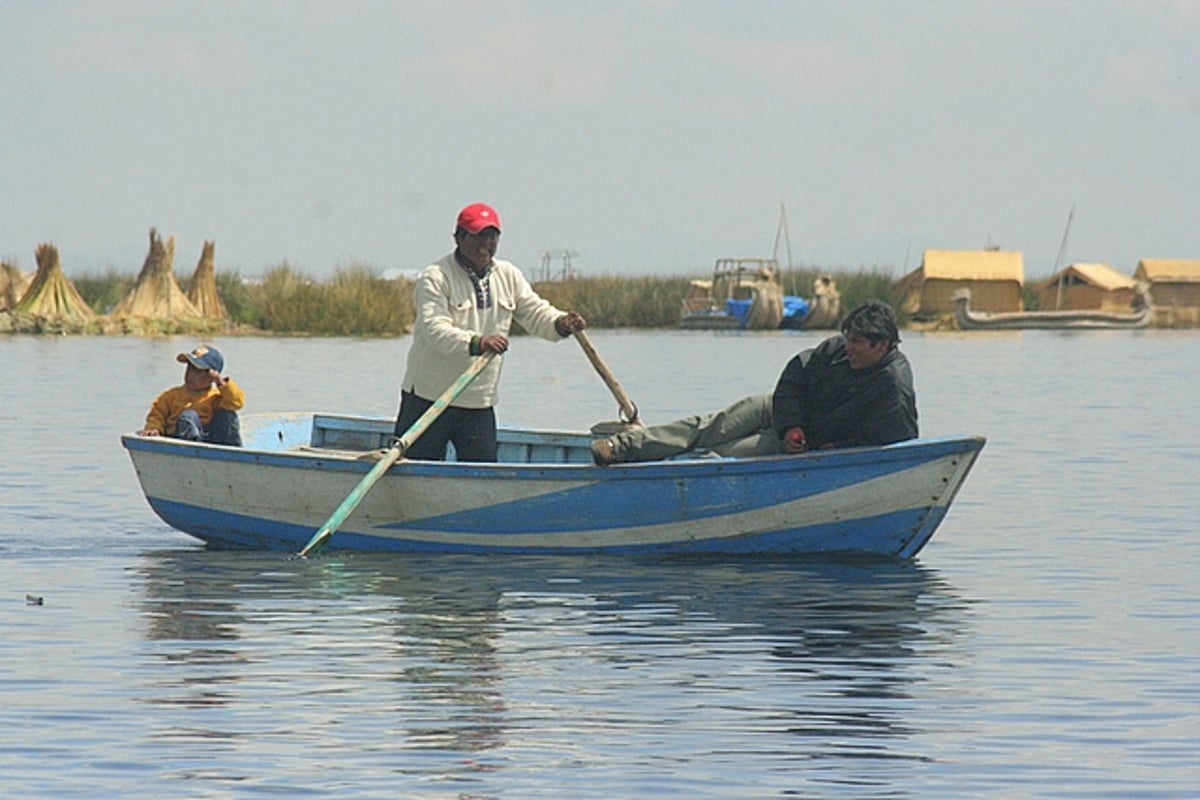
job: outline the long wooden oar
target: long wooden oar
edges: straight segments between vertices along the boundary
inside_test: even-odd
[[[299,557],[306,557],[319,551],[327,544],[335,532],[360,503],[367,493],[390,468],[434,422],[449,405],[478,375],[494,358],[495,353],[487,353],[473,361],[469,368],[396,440],[380,460],[347,496],[327,521],[314,535],[299,553]]]
[[[595,349],[585,331],[579,329],[574,335],[586,355],[616,399],[618,403],[623,423],[634,425],[642,425],[638,418],[638,411],[636,406],[631,400],[606,364]]]

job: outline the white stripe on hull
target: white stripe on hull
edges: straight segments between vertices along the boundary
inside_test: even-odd
[[[596,548],[669,544],[682,541],[700,542],[744,535],[844,523],[907,511],[921,512],[950,503],[946,487],[957,487],[971,459],[947,457],[831,491],[763,507],[681,521],[626,527],[614,526],[546,532],[478,532],[396,527],[446,515],[486,511],[488,506],[530,500],[583,488],[596,483],[588,480],[429,477],[399,474],[386,476],[341,528],[344,533],[449,546],[539,548],[577,547]],[[240,516],[259,518],[316,530],[362,477],[359,473],[316,469],[293,469],[233,461],[189,459],[159,452],[139,451],[135,458],[147,497],[191,505]]]

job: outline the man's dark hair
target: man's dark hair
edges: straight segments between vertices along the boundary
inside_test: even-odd
[[[863,336],[875,344],[882,339],[897,345],[900,341],[895,312],[888,304],[875,300],[870,300],[852,310],[843,320],[841,330],[843,334],[853,333]]]

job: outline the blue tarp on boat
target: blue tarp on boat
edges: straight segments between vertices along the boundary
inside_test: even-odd
[[[810,308],[810,302],[801,296],[784,295],[783,300],[783,320],[800,320],[806,317]],[[737,319],[738,327],[746,327],[753,300],[747,299],[731,299],[725,301],[725,312]]]
[[[726,311],[737,319],[738,323],[738,327],[746,327],[747,320],[753,301],[749,299],[742,300],[729,298],[725,302]]]
[[[783,298],[783,316],[784,320],[793,319],[802,319],[808,314],[810,307],[809,301],[799,296],[785,295]]]

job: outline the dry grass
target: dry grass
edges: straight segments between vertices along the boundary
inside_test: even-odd
[[[690,279],[685,277],[629,277],[603,276],[592,278],[576,278],[568,281],[540,283],[535,287],[541,294],[560,308],[577,310],[587,319],[590,326],[598,328],[676,328],[679,324],[682,304]],[[892,303],[891,291],[892,276],[882,270],[848,273],[833,273],[841,298],[841,306],[846,312],[870,298]],[[800,268],[784,272],[779,278],[785,294],[811,298],[814,280],[820,275],[830,273],[814,268]]]
[[[217,291],[229,314],[229,320],[163,321],[162,326],[185,329],[149,332],[186,332],[223,324],[236,331],[319,336],[396,336],[411,331],[414,315],[411,281],[381,279],[362,265],[339,269],[332,278],[320,282],[284,263],[272,269],[262,281],[245,282],[236,271],[216,273]],[[593,328],[677,328],[683,300],[691,276],[599,276],[535,284],[537,291],[560,308],[580,311]],[[868,299],[890,300],[892,277],[881,270],[832,273],[842,297],[842,309],[848,310]],[[133,277],[111,270],[99,275],[85,275],[75,281],[80,293],[99,314],[109,311],[135,284]],[[814,278],[823,273],[813,267],[786,271],[779,279],[786,293],[810,297]],[[119,326],[103,318],[96,326],[102,332],[138,333],[131,321]]]
[[[263,330],[278,333],[342,336],[386,336],[403,334],[411,328],[413,317],[412,291],[411,282],[380,279],[363,267],[340,268],[329,283],[319,283],[284,264],[272,270],[260,285],[249,288],[254,317],[245,321]]]

